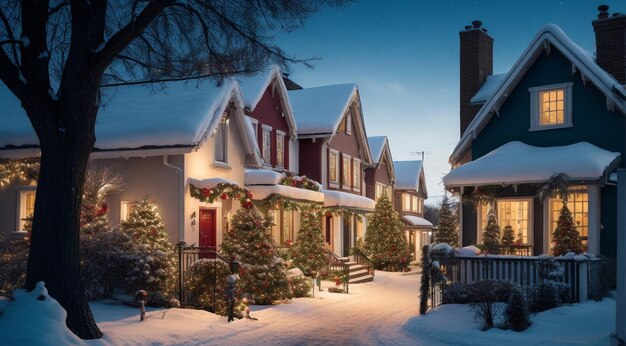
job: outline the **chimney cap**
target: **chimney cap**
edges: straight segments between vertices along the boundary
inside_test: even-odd
[[[476,20],[472,21],[472,27],[475,28],[480,28],[482,26],[483,22],[479,20]]]
[[[605,5],[601,5],[597,8],[599,12],[597,18],[600,19],[605,19],[609,17],[609,11],[608,13],[609,6],[604,4]]]
[[[472,28],[472,26],[471,25],[467,25],[463,28],[466,30],[468,30]]]

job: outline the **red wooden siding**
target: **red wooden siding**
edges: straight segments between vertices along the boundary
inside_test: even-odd
[[[322,171],[322,145],[323,139],[318,139],[315,143],[310,139],[304,139],[299,141],[299,165],[300,175],[305,175],[310,178],[321,183],[322,179],[321,173]]]
[[[383,157],[383,162],[377,167],[372,167],[365,169],[366,196],[371,199],[375,199],[375,188],[377,182],[389,186],[391,189],[391,179],[389,175],[388,168],[386,162],[387,161],[385,157]]]
[[[277,158],[276,141],[277,129],[285,133],[284,144],[284,168],[289,169],[289,127],[285,117],[283,115],[283,108],[280,99],[281,96],[277,90],[272,91],[272,84],[270,84],[264,93],[261,99],[254,110],[247,114],[259,122],[257,126],[257,143],[262,153],[263,144],[262,140],[263,132],[263,125],[267,125],[272,127],[271,138],[271,163],[272,167],[276,167]]]

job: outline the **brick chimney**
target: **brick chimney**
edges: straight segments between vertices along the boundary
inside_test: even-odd
[[[480,105],[471,105],[471,99],[476,93],[485,81],[488,75],[493,74],[493,38],[488,35],[486,29],[482,28],[482,21],[474,20],[471,26],[466,26],[463,30],[459,32],[460,40],[460,135],[462,136],[468,126],[480,108]]]
[[[608,5],[602,5],[598,7],[599,12],[597,19],[592,21],[593,26],[596,38],[596,61],[598,65],[612,75],[620,84],[626,84],[626,15],[615,13],[609,17]]]

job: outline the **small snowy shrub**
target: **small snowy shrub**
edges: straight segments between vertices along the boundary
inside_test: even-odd
[[[530,321],[528,304],[519,288],[516,287],[512,290],[510,299],[505,312],[506,319],[507,325],[510,329],[517,332],[521,332],[529,327],[531,323]]]
[[[306,297],[310,297],[312,288],[311,281],[308,277],[302,276],[293,276],[288,279],[293,299],[294,298]]]
[[[186,271],[184,280],[185,288],[189,294],[193,305],[198,308],[207,310],[223,316],[228,316],[228,301],[226,295],[226,278],[230,273],[229,265],[225,262],[219,259],[202,259],[192,264]],[[241,311],[235,309],[235,317],[242,318]],[[236,297],[236,301],[235,305],[237,307],[240,297]]]
[[[539,279],[538,284],[534,285],[531,292],[532,301],[530,307],[531,312],[540,312],[557,307],[568,301],[569,285],[563,282],[564,272],[561,264],[551,257],[546,257],[537,262],[537,267]]]
[[[469,289],[469,285],[464,283],[456,282],[445,286],[442,291],[442,304],[467,304],[471,302],[472,297]]]
[[[471,305],[476,317],[481,325],[481,330],[487,330],[495,326],[495,317],[500,315],[503,309],[503,305],[497,303],[508,303],[514,285],[507,281],[489,280],[481,280],[470,283],[470,294]]]
[[[28,241],[24,239],[11,240],[9,236],[4,232],[0,232],[0,296],[9,296],[13,290],[22,286],[24,282],[26,271],[28,257],[29,245]]]

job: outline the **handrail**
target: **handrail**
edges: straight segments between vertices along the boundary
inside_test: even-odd
[[[353,255],[356,262],[361,265],[367,268],[369,274],[373,276],[374,276],[375,272],[373,261],[370,260],[361,250],[361,249],[355,247],[354,249],[353,247]]]
[[[346,263],[339,259],[339,257],[331,250],[327,249],[328,267],[328,272],[330,273],[334,271],[336,272],[340,272],[343,278],[346,278],[342,281],[343,285],[343,288],[346,293],[349,293],[349,283],[350,267]]]

